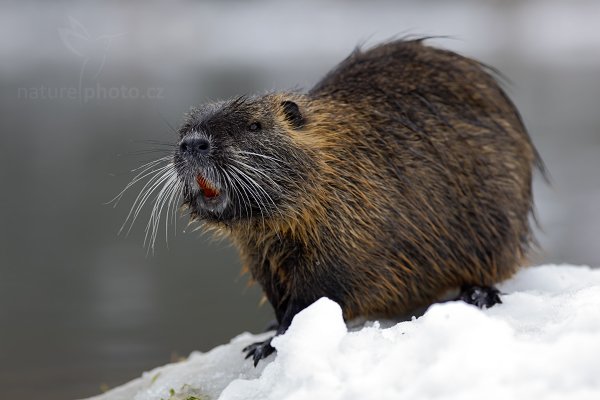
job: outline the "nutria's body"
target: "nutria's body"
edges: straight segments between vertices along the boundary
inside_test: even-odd
[[[174,158],[192,216],[230,237],[239,249],[246,269],[262,287],[274,310],[283,333],[295,314],[324,295],[339,303],[346,317],[400,315],[436,301],[446,290],[472,284],[487,288],[512,275],[522,262],[531,241],[529,218],[532,207],[531,179],[538,156],[514,106],[495,81],[479,63],[447,51],[428,47],[418,41],[395,41],[364,52],[357,50],[306,94],[272,94],[212,104],[193,111],[181,129],[181,146]],[[248,348],[257,361],[272,351],[268,342]]]

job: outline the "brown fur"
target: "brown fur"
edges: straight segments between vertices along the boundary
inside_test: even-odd
[[[292,140],[315,158],[317,167],[310,176],[305,199],[289,217],[271,219],[267,226],[241,224],[230,232],[241,253],[246,267],[259,283],[277,281],[286,295],[292,297],[309,295],[311,302],[322,296],[330,296],[322,282],[333,279],[347,319],[362,315],[398,315],[435,301],[446,290],[468,284],[492,285],[514,274],[524,256],[531,239],[528,217],[532,204],[531,177],[536,154],[515,108],[493,79],[478,63],[452,53],[423,46],[419,41],[381,46],[366,53],[356,52],[307,95],[294,97],[308,122],[301,131],[289,130]],[[280,244],[283,237],[303,249],[302,265],[288,265],[290,249]],[[272,96],[276,103],[288,96]]]
[[[448,51],[428,47],[418,41],[395,41],[364,51],[357,50],[306,94],[269,94],[247,101],[248,120],[271,117],[263,123],[282,141],[268,153],[296,163],[290,170],[267,169],[274,180],[297,172],[292,181],[297,185],[279,196],[276,210],[263,218],[209,218],[207,224],[233,239],[242,256],[244,266],[265,291],[281,324],[293,302],[299,310],[324,295],[340,303],[345,317],[401,315],[436,301],[448,289],[470,284],[490,286],[511,276],[521,264],[532,241],[529,218],[532,207],[531,173],[539,159],[515,107],[482,64]],[[292,124],[282,105],[285,100],[297,104],[303,119],[299,126]],[[181,129],[183,136],[201,122],[193,120]]]

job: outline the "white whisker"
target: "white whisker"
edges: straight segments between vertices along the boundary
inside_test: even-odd
[[[277,158],[270,156],[253,152],[238,150],[237,152],[238,154],[254,156],[263,158],[274,161],[280,163],[284,163],[283,161]]]
[[[106,204],[114,203],[113,207],[116,207],[119,201],[127,190],[141,180],[155,172],[158,171],[166,166],[147,172],[149,170],[155,167],[159,163],[165,161],[168,157],[163,158],[159,159],[145,165],[143,170],[138,173],[126,186],[121,192]],[[143,167],[132,170],[133,173]]]
[[[176,206],[181,197],[184,184],[179,179],[176,168],[179,164],[174,163],[172,156],[166,156],[146,163],[132,170],[137,173],[121,192],[108,203],[113,202],[115,206],[128,190],[139,183],[145,181],[135,198],[131,207],[120,229],[119,234],[124,232],[128,235],[143,209],[150,199],[153,203],[145,230],[144,245],[150,250],[154,251],[155,244],[162,219],[163,211],[166,212],[165,221],[165,240],[168,246],[168,231],[169,223],[176,224],[177,217]],[[166,164],[161,166],[161,162]]]
[[[168,179],[165,182],[162,188],[157,195],[152,210],[151,215],[146,228],[146,233],[144,241],[144,245],[148,244],[150,248],[154,251],[154,247],[161,219],[163,209],[165,205],[167,197],[173,186],[175,186],[177,181],[177,175],[174,170],[170,170]],[[168,218],[166,222],[168,225]]]
[[[151,188],[156,180],[159,180],[162,175],[170,166],[166,165],[153,171],[146,176],[151,176],[144,186],[142,188],[135,199],[129,212],[120,230],[119,229],[119,234],[121,233],[130,219],[134,213],[138,208],[138,204],[145,196],[147,190]],[[130,222],[133,224],[133,221]]]

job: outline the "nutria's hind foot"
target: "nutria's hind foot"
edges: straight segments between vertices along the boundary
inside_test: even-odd
[[[257,342],[245,347],[242,351],[247,353],[245,358],[247,359],[251,357],[253,358],[254,366],[256,367],[259,361],[267,357],[275,351],[274,347],[272,347],[271,343],[272,337],[262,342]]]
[[[480,308],[489,308],[497,304],[501,304],[500,291],[494,287],[471,285],[463,285],[457,299],[476,306]]]

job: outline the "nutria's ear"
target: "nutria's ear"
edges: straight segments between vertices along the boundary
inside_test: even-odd
[[[298,129],[305,125],[305,120],[298,106],[295,102],[291,101],[283,101],[281,104],[286,119],[290,124],[293,128]]]

